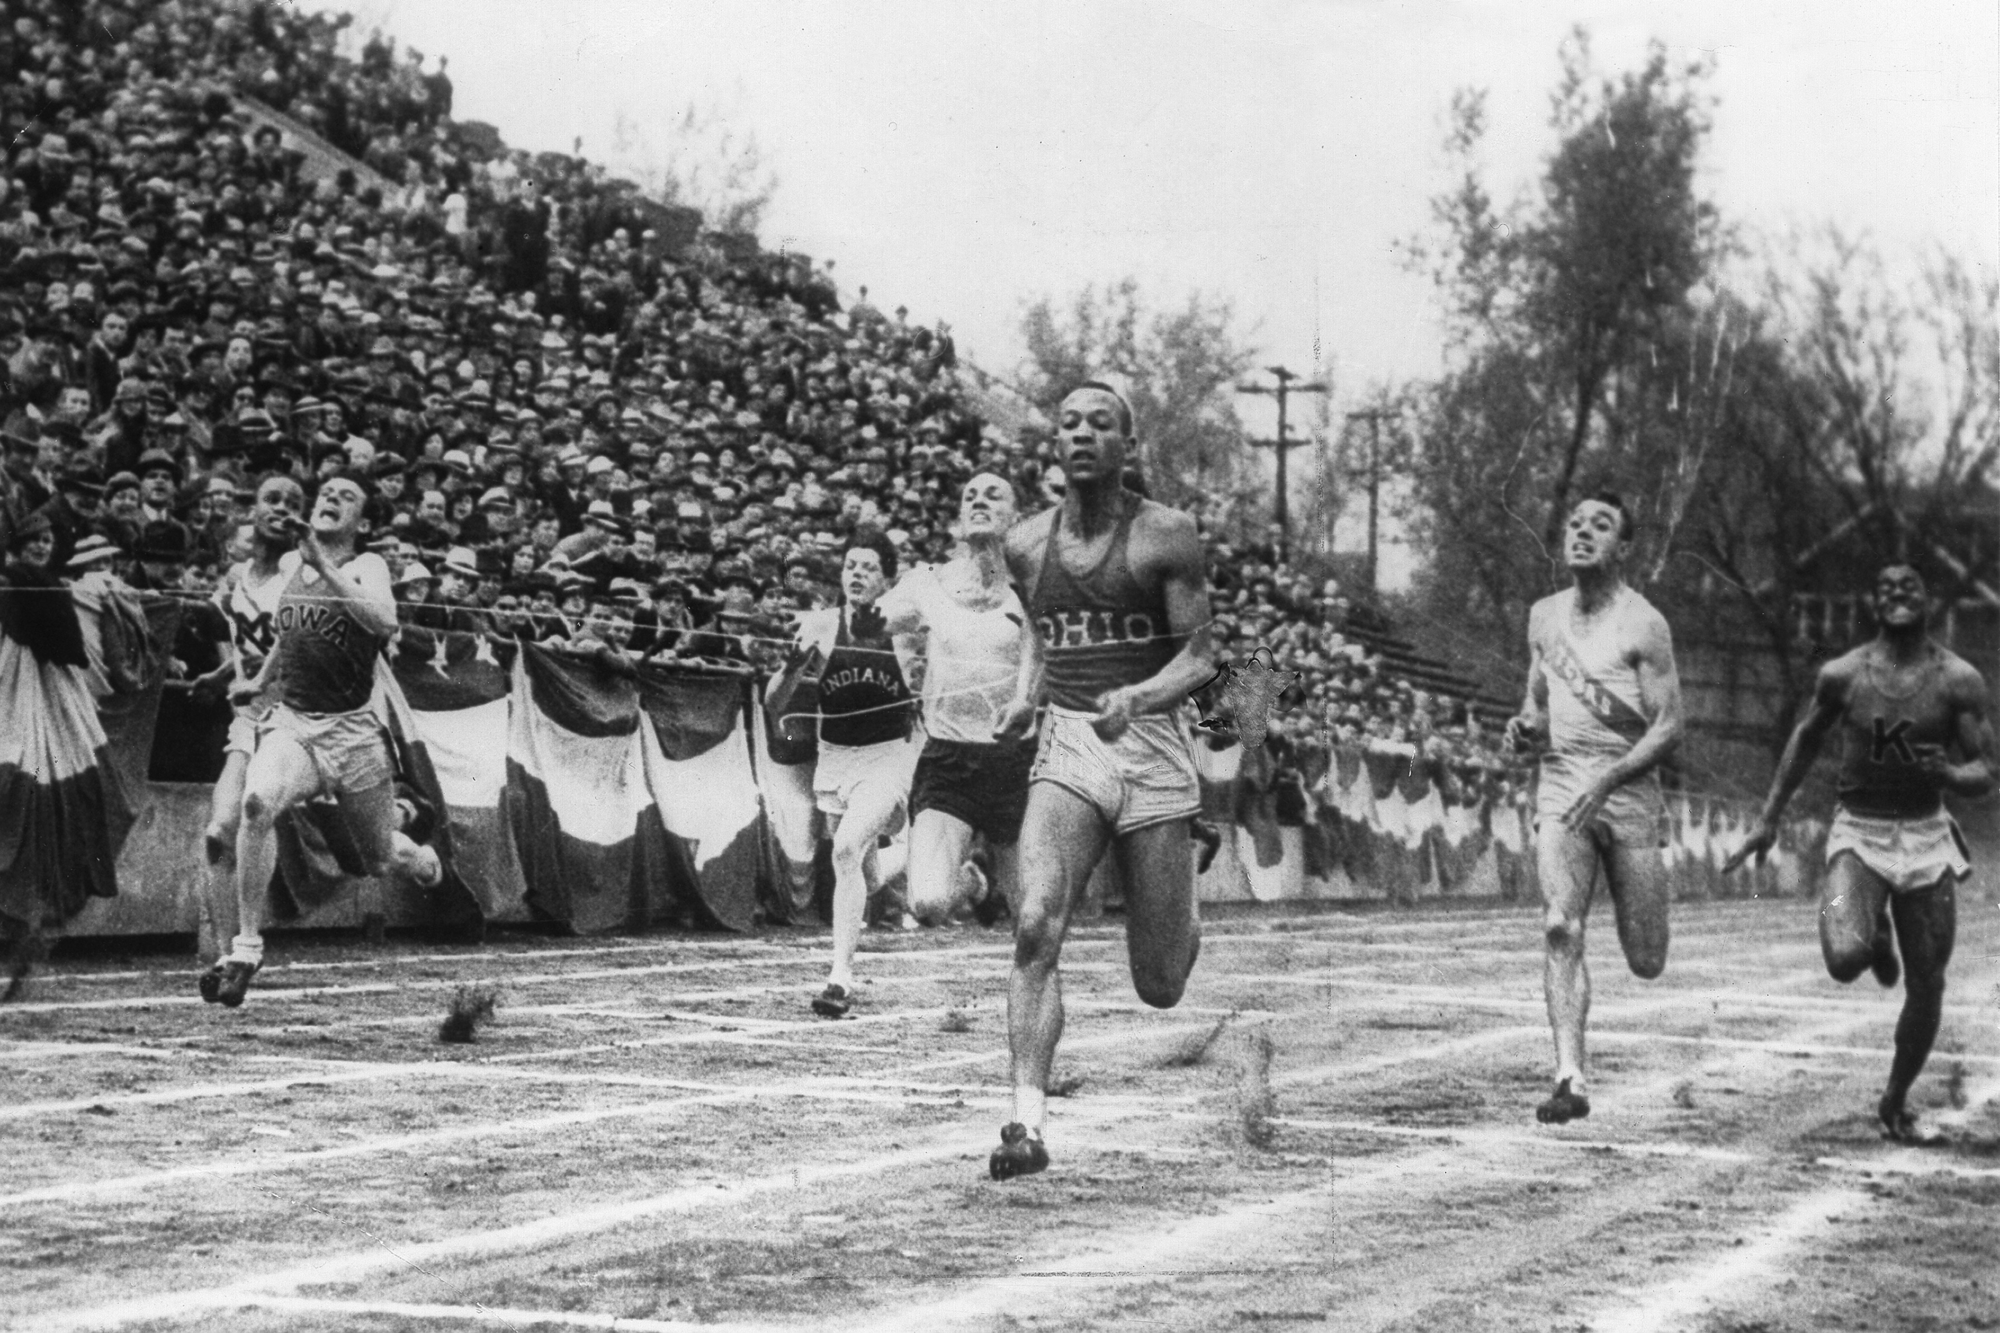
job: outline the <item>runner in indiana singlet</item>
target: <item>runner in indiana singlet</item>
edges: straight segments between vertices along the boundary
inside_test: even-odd
[[[327,595],[327,583],[300,560],[278,603],[276,620],[280,702],[299,713],[324,714],[355,711],[367,705],[373,689],[375,658],[383,641],[350,611],[344,600]],[[357,560],[380,560],[379,556],[363,553]]]
[[[906,739],[912,724],[911,696],[889,635],[852,637],[842,614],[833,649],[822,673],[819,687],[820,739],[830,744],[853,747]]]
[[[1096,713],[1100,696],[1109,690],[1142,682],[1159,673],[1179,652],[1171,629],[1163,592],[1143,589],[1131,571],[1128,554],[1131,521],[1142,502],[1128,495],[1126,512],[1120,519],[1101,562],[1083,575],[1072,574],[1062,563],[1057,550],[1064,510],[1057,508],[1029,605],[1045,648],[1044,682],[1049,703],[1081,712]]]
[[[1855,677],[1844,716],[1842,757],[1837,780],[1838,804],[1855,814],[1877,818],[1911,819],[1932,816],[1942,808],[1942,780],[1927,774],[1919,764],[1920,746],[1948,746],[1954,736],[1954,713],[1939,696],[1945,676],[1933,654],[1919,672],[1906,672],[1902,688],[1893,694],[1883,687],[1881,665],[1870,653]]]

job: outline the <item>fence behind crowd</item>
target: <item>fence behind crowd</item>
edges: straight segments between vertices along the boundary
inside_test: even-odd
[[[273,907],[280,924],[339,927],[379,914],[391,925],[442,927],[544,920],[584,934],[664,924],[744,929],[760,917],[781,922],[814,919],[828,870],[816,847],[810,767],[772,761],[753,679],[739,672],[621,663],[475,635],[473,651],[383,664],[374,703],[393,739],[405,794],[438,814],[430,837],[449,869],[443,884],[430,891],[362,877],[331,804],[311,804],[286,827]],[[1534,863],[1527,791],[1503,780],[1471,785],[1428,770],[1409,749],[1335,750],[1322,775],[1307,783],[1233,743],[1222,749],[1197,741],[1206,817],[1224,830],[1223,849],[1198,883],[1202,900],[1534,898]],[[191,932],[203,928],[203,835],[229,717],[227,702],[194,696],[150,660],[127,689],[103,697],[108,776],[132,809],[132,825],[116,861],[117,896],[93,899],[69,929],[79,935]],[[1675,793],[1663,833],[1679,897],[1797,894],[1808,890],[1825,825],[1794,820],[1765,867],[1724,880],[1718,868],[1752,813],[1735,803]],[[171,599],[145,600],[154,643],[172,643],[179,609]]]

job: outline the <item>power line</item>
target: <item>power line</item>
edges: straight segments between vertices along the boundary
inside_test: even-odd
[[[1321,382],[1293,383],[1299,377],[1281,365],[1265,368],[1277,381],[1275,388],[1254,384],[1238,384],[1235,390],[1240,393],[1276,397],[1278,411],[1277,437],[1272,440],[1249,440],[1254,447],[1273,447],[1277,459],[1275,516],[1280,532],[1279,552],[1282,560],[1289,560],[1288,459],[1289,449],[1302,446],[1306,441],[1292,441],[1287,438],[1287,398],[1292,393],[1330,393],[1329,387]]]

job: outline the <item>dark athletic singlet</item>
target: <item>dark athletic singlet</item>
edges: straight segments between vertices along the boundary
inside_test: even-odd
[[[1064,510],[1056,511],[1029,606],[1045,648],[1044,682],[1048,700],[1059,707],[1094,713],[1104,692],[1150,679],[1178,654],[1179,644],[1172,635],[1163,592],[1145,590],[1133,576],[1128,557],[1130,524],[1142,501],[1132,497],[1111,538],[1105,557],[1094,569],[1081,576],[1070,573],[1060,561],[1056,547]]]
[[[1942,659],[1936,657],[1908,698],[1896,699],[1883,692],[1878,682],[1878,667],[1871,655],[1857,671],[1844,718],[1842,759],[1838,776],[1838,802],[1855,814],[1880,818],[1916,818],[1935,814],[1942,805],[1942,784],[1919,768],[1916,746],[1927,745],[1947,746],[1952,738],[1952,716],[1942,697]]]
[[[300,563],[279,600],[276,619],[280,701],[297,712],[319,714],[355,711],[367,705],[373,688],[375,659],[383,641],[349,611],[344,602],[327,596],[325,579],[305,582],[309,567]],[[370,554],[356,559],[381,559]]]
[[[840,746],[862,746],[906,739],[914,719],[910,693],[888,634],[852,638],[842,612],[833,650],[829,654],[819,685],[820,740]]]

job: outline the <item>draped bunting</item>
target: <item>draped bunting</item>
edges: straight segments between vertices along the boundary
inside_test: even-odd
[[[1281,770],[1270,753],[1245,754],[1238,745],[1216,753],[1204,743],[1196,748],[1205,818],[1235,825],[1229,851],[1201,880],[1203,899],[1384,897],[1401,903],[1462,894],[1490,894],[1509,900],[1531,900],[1536,896],[1535,841],[1529,787],[1484,776],[1470,782],[1418,757],[1409,746],[1339,747],[1314,764],[1318,779],[1305,787],[1305,800],[1288,799],[1295,776]],[[1747,834],[1755,813],[1748,805],[1692,792],[1667,795],[1669,839],[1663,852],[1679,898],[1796,895],[1811,892],[1825,837],[1825,822],[1797,816],[1787,821],[1766,864],[1722,876],[1721,863]]]
[[[745,929],[755,921],[814,922],[822,913],[828,872],[813,810],[810,766],[773,763],[755,713],[756,685],[739,674],[674,667],[608,668],[591,657],[480,638],[471,653],[401,654],[379,671],[374,704],[391,739],[404,792],[437,812],[430,840],[448,869],[437,890],[382,884],[397,922],[438,925],[543,919],[579,933],[631,929],[662,923]],[[1204,899],[1385,897],[1400,902],[1478,894],[1529,902],[1536,896],[1530,793],[1497,777],[1452,775],[1404,747],[1342,748],[1308,760],[1303,774],[1233,743],[1214,749],[1204,736],[1195,749],[1205,818],[1225,829],[1224,850],[1198,886]],[[206,788],[146,781],[161,686],[157,665],[131,673],[136,688],[99,697],[93,718],[77,713],[77,702],[19,705],[50,693],[46,681],[24,682],[20,653],[0,648],[0,671],[26,725],[0,736],[0,797],[29,814],[0,831],[0,911],[10,910],[5,895],[56,850],[55,915],[116,891],[143,899],[83,917],[119,931],[193,929],[185,871],[206,817]],[[1679,897],[1809,893],[1819,868],[1824,821],[1791,821],[1767,865],[1723,878],[1719,863],[1748,830],[1750,807],[1690,794],[1670,794],[1668,859]],[[314,802],[283,826],[273,919],[291,921],[323,909],[364,884],[335,808]],[[57,823],[37,811],[30,771],[73,781]],[[171,643],[178,609],[171,601],[147,599],[142,638]],[[146,827],[121,872],[112,869],[131,806]]]
[[[112,898],[119,893],[117,858],[134,822],[133,793],[143,781],[162,678],[157,643],[171,643],[179,610],[169,605],[148,616],[128,594],[94,593],[54,604],[54,617],[73,617],[77,639],[86,647],[80,663],[46,660],[23,641],[0,632],[0,699],[7,700],[6,725],[0,729],[0,913],[19,925],[60,926],[79,913],[91,897]],[[36,588],[18,595],[64,596]],[[111,621],[129,632],[107,633]]]

